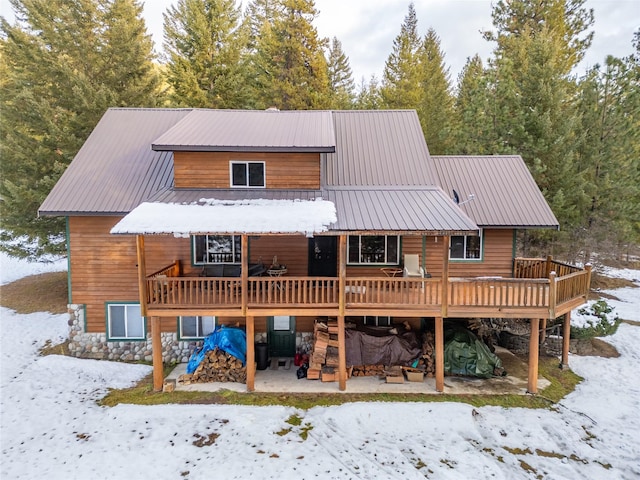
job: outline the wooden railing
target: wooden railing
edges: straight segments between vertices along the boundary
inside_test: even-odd
[[[586,301],[586,295],[588,295],[590,288],[590,272],[588,269],[573,272],[556,279],[556,304],[561,304],[568,301],[584,296]]]
[[[157,277],[147,278],[147,297],[149,305],[158,305],[174,307],[214,305],[222,305],[230,307],[236,307],[241,306],[241,280],[237,278],[178,277]]]
[[[494,279],[472,278],[450,278],[449,283],[449,306],[458,306],[499,307],[548,307],[550,302],[549,292],[550,288],[550,280],[540,279],[533,279],[527,280],[498,278]]]
[[[436,306],[442,304],[442,279],[402,278],[356,278],[350,277],[345,280],[345,303],[347,307],[377,307],[384,306],[396,308],[403,308],[414,306]]]
[[[573,265],[556,261],[551,256],[545,259],[537,258],[514,258],[513,275],[514,278],[529,278],[534,279],[549,278],[551,272],[555,270],[557,277],[562,277],[580,271],[584,271],[584,269]]]
[[[249,287],[248,296],[248,302],[249,306],[274,305],[282,305],[304,307],[329,307],[338,305],[338,279],[334,278],[318,277],[249,277],[248,282]]]

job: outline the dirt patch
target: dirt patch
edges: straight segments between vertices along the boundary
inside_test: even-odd
[[[0,287],[0,305],[13,310],[21,314],[26,314],[45,311],[56,314],[67,312],[68,297],[67,278],[67,272],[52,272],[26,277]]]
[[[610,344],[598,338],[592,338],[591,342],[593,350],[593,356],[598,356],[606,358],[616,358],[620,356],[620,355],[616,348]]]
[[[637,288],[637,284],[629,280],[620,278],[613,278],[594,273],[591,279],[591,289],[597,291],[595,292],[599,294],[598,290],[610,290],[628,287],[632,287]]]

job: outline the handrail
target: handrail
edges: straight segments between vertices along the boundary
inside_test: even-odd
[[[163,275],[170,277],[175,277],[179,276],[180,272],[180,261],[176,260],[171,264],[147,276],[147,278],[151,277],[155,277]]]

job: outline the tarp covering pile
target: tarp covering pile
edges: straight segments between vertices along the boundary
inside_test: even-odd
[[[489,378],[493,376],[496,369],[502,369],[502,363],[499,357],[490,351],[486,344],[479,339],[474,333],[466,329],[459,327],[445,328],[444,341],[444,369],[446,374],[472,376],[483,378]]]
[[[204,339],[203,346],[195,351],[191,356],[188,363],[186,372],[190,374],[194,372],[204,358],[206,353],[217,348],[237,358],[242,361],[243,367],[246,363],[246,359],[245,355],[246,349],[246,335],[244,331],[238,328],[222,326],[217,326],[215,330]]]
[[[408,365],[421,355],[421,346],[417,334],[412,331],[396,334],[390,334],[382,336],[374,336],[358,330],[349,329],[345,331],[346,363],[350,366],[371,365]]]

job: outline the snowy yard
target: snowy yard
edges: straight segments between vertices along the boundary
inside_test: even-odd
[[[110,388],[129,387],[151,371],[152,367],[54,356],[39,357],[37,351],[48,339],[55,343],[63,340],[67,331],[67,315],[34,314],[22,316],[3,308],[0,313],[1,357],[1,479],[181,479],[308,479],[312,478],[363,479],[461,479],[478,478],[627,479],[640,478],[640,351],[640,327],[623,323],[615,335],[607,339],[621,354],[620,358],[570,357],[571,368],[586,380],[553,410],[508,409],[496,407],[477,408],[459,403],[358,403],[332,407],[317,407],[305,412],[288,407],[257,407],[222,405],[193,405],[100,407],[95,403]],[[622,318],[640,322],[640,289],[627,288],[611,292],[622,301],[610,301]],[[16,263],[9,281],[3,272],[3,284],[44,267]],[[624,275],[640,284],[640,271],[626,271]],[[303,422],[296,427],[286,421],[296,414]]]

